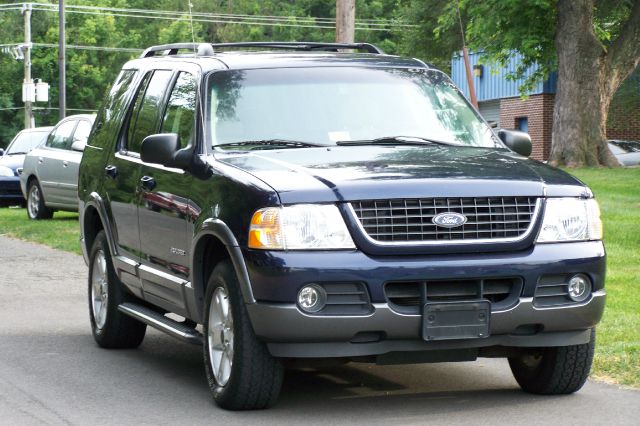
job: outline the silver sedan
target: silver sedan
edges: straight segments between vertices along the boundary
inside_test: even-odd
[[[27,200],[27,212],[30,219],[47,219],[52,217],[54,210],[77,211],[78,207],[77,189],[78,177],[78,168],[95,116],[82,114],[70,116],[60,121],[49,135],[45,144],[30,152],[25,158],[20,181],[21,189]]]

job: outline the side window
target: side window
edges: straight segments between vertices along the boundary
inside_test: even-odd
[[[172,71],[160,70],[153,73],[149,80],[147,76],[140,87],[132,112],[124,148],[128,151],[139,153],[142,140],[149,135],[156,133],[160,104],[172,74]]]
[[[196,91],[196,82],[194,78],[191,74],[182,71],[178,76],[168,101],[163,120],[161,129],[161,133],[177,133],[179,137],[181,147],[185,147],[190,143],[195,127]]]
[[[68,149],[71,143],[71,136],[77,121],[71,120],[62,123],[52,132],[47,141],[46,146],[53,148],[62,149]]]
[[[79,141],[86,144],[89,135],[91,130],[92,124],[85,120],[80,120],[76,129],[73,136],[73,142]]]

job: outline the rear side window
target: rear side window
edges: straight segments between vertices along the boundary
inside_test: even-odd
[[[179,137],[181,147],[185,147],[190,144],[192,136],[194,132],[195,124],[196,94],[196,82],[194,78],[191,74],[182,71],[178,76],[168,101],[161,129],[161,133],[177,133]]]
[[[123,70],[118,76],[114,84],[105,98],[104,103],[96,118],[96,128],[101,129],[103,125],[107,125],[106,134],[111,134],[107,128],[116,123],[119,128],[120,123],[127,100],[127,95],[136,74],[137,70]],[[91,141],[92,145],[101,146],[113,139],[109,137],[103,137],[101,138],[95,138]]]
[[[171,71],[164,70],[154,71],[150,78],[146,76],[139,88],[131,115],[127,137],[125,141],[124,148],[126,151],[139,153],[142,140],[146,137],[156,132],[159,115],[160,105],[167,87],[172,75]]]
[[[53,148],[62,149],[69,149],[71,142],[71,136],[76,125],[77,121],[71,120],[62,123],[52,132],[48,139],[46,146]]]

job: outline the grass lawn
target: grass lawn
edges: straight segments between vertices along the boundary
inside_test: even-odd
[[[63,212],[55,212],[52,220],[34,221],[28,219],[26,209],[20,208],[0,208],[0,235],[6,235],[21,239],[32,241],[44,244],[54,248],[76,253],[81,254],[81,250],[79,242],[80,234],[77,213]]]
[[[608,254],[608,268],[606,286],[608,297],[604,318],[598,329],[596,356],[592,375],[597,379],[640,387],[640,168],[627,169],[574,169],[569,171],[592,188],[600,204],[604,224],[605,242]],[[80,253],[77,213],[56,212],[52,221],[28,221],[25,209],[1,208],[0,213],[0,234],[37,242],[75,253]]]
[[[608,256],[606,285],[607,295],[607,304],[603,320],[598,327],[596,354],[592,375],[598,379],[614,381],[618,383],[640,387],[640,167],[630,169],[576,169],[568,171],[590,186],[599,202],[604,224],[604,238]]]

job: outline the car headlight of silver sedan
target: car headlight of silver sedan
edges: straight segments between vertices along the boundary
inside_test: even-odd
[[[538,243],[566,242],[573,241],[602,240],[602,223],[600,217],[600,212],[598,204],[595,199],[567,198],[552,198],[547,199],[542,226],[537,239]]]

